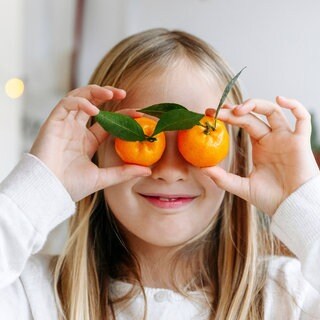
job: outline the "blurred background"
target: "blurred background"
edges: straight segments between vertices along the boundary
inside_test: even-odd
[[[165,0],[158,1],[142,0],[59,0],[52,1],[38,0],[0,0],[0,37],[1,41],[0,64],[0,181],[9,173],[24,152],[29,150],[41,124],[58,101],[74,87],[85,85],[98,62],[111,47],[123,38],[136,32],[155,27],[163,27],[188,31],[206,40],[222,54],[236,73],[244,66],[248,67],[241,76],[241,83],[245,98],[254,97],[273,100],[277,94],[299,99],[312,112],[314,124],[313,147],[318,150],[320,144],[317,129],[320,125],[320,91],[319,87],[320,61],[320,1],[314,0],[270,0],[266,1],[246,0]]]

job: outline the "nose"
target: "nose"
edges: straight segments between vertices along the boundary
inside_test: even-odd
[[[179,181],[183,181],[187,179],[188,174],[189,170],[189,166],[182,156],[178,150],[177,145],[177,132],[166,132],[166,147],[164,152],[161,158],[152,168],[152,173],[151,178],[169,183],[173,183]]]

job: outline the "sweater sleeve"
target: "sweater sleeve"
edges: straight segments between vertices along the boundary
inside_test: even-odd
[[[70,196],[62,184],[50,170],[37,158],[30,154],[24,154],[21,160],[5,180],[0,185],[0,288],[4,288],[12,283],[20,276],[29,257],[39,251],[43,246],[50,231],[63,221],[72,215],[75,211],[75,205]]]
[[[305,279],[320,293],[320,274],[319,270],[320,266],[320,174],[307,182],[290,195],[279,207],[272,219],[271,228],[273,232],[296,256],[300,260],[302,273]]]

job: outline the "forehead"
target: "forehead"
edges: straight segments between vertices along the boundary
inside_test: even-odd
[[[129,91],[127,98],[121,104],[121,108],[127,108],[138,109],[159,103],[168,102],[177,103],[182,105],[193,111],[203,113],[207,107],[215,107],[218,105],[222,92],[218,84],[212,76],[199,68],[185,64],[181,64],[174,68],[166,68],[163,72],[149,75],[138,81],[134,86],[133,90]]]

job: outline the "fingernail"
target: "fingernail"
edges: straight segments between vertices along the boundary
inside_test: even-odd
[[[241,109],[243,105],[241,104],[239,105],[235,105],[235,108],[234,106],[233,111],[237,111]]]
[[[93,110],[96,114],[95,115],[99,114],[100,113],[100,109],[94,106],[93,109]]]
[[[146,114],[145,113],[138,111],[136,111],[136,115],[142,117]]]
[[[209,108],[205,110],[205,114],[209,116],[211,116],[215,114],[216,112],[216,110],[212,108]]]
[[[231,109],[235,108],[234,107],[233,105],[229,103],[224,103],[226,104],[223,104],[222,108]]]
[[[126,90],[118,88],[118,92],[119,91],[124,94],[126,94]]]

